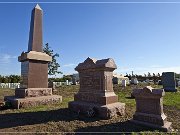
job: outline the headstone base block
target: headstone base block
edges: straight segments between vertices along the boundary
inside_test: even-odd
[[[9,101],[12,105],[12,107],[16,109],[25,108],[36,106],[43,105],[52,104],[62,102],[62,96],[56,95],[52,95],[48,96],[34,97],[18,98],[14,96],[8,96],[4,97],[5,102],[6,101]]]
[[[125,103],[122,103],[118,102],[106,105],[103,105],[92,103],[80,101],[71,101],[73,102],[69,102],[68,107],[71,110],[78,113],[79,112],[83,114],[87,114],[87,113],[90,108],[94,108],[95,112],[95,115],[101,118],[105,119],[109,119],[118,115],[122,116],[125,115]]]
[[[177,92],[177,89],[168,88],[164,88],[164,91],[167,92]]]
[[[167,122],[169,121],[164,122],[164,125],[162,126],[149,123],[136,120],[132,120],[130,121],[136,124],[143,125],[141,126],[146,126],[151,128],[160,130],[161,131],[168,132],[172,131],[172,127],[171,126],[172,122]]]
[[[35,97],[44,96],[48,96],[52,95],[52,88],[16,88],[15,91],[15,97],[21,98],[30,97]]]

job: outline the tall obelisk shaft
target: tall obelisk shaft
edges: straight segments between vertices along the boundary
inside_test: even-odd
[[[31,22],[30,26],[29,39],[28,48],[28,52],[31,51],[43,52],[42,51],[42,47],[43,41],[42,36],[43,38],[42,32],[43,34],[42,29],[42,10],[38,4],[37,4],[32,11],[31,16]]]
[[[38,4],[37,4],[35,8],[32,11],[30,29],[29,38],[28,51],[26,52],[22,52],[20,57],[19,55],[18,60],[20,63],[21,61],[21,83],[20,88],[16,88],[15,91],[15,96],[6,96],[3,100],[10,102],[13,107],[19,109],[19,108],[23,108],[48,104],[56,103],[62,101],[62,96],[56,95],[52,95],[52,88],[48,88],[48,62],[52,62],[52,57],[42,51],[42,11]]]
[[[21,63],[21,78],[22,76],[21,88],[47,88],[48,86],[48,62],[52,61],[52,57],[42,52],[43,47],[42,46],[43,42],[42,44],[42,10],[39,6],[38,3],[33,9],[32,11],[30,29],[29,35],[28,52],[22,53],[21,56],[20,55],[18,59]]]

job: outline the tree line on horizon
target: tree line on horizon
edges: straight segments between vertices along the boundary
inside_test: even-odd
[[[21,76],[19,75],[5,75],[7,76],[0,75],[0,83],[20,83],[21,81]],[[63,75],[63,77],[59,78],[48,78],[48,81],[51,82],[65,82],[66,80],[71,81],[72,81],[72,75]]]
[[[124,77],[128,77],[131,81],[132,78],[137,78],[138,81],[143,81],[147,80],[147,79],[155,81],[153,82],[158,82],[156,81],[161,80],[161,75],[159,74],[156,75],[154,74],[151,75],[149,72],[148,74],[140,75],[134,74],[136,75],[126,74],[127,75]],[[0,83],[20,83],[21,79],[21,76],[19,75],[8,75],[10,76],[6,75],[7,76],[0,75]],[[50,82],[65,82],[66,80],[71,81],[72,81],[72,75],[63,75],[63,77],[59,77],[55,78],[49,77],[48,80]],[[175,73],[175,78],[180,78],[180,74]]]

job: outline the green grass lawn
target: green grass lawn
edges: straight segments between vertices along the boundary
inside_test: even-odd
[[[127,86],[126,89],[121,88],[123,87],[117,86],[116,86],[117,88],[115,88],[116,93],[117,95],[118,93],[119,101],[122,102],[123,102],[127,104],[128,105],[136,106],[135,105],[135,101],[136,100],[132,99],[127,98],[131,96],[132,88],[132,86]],[[179,109],[180,109],[180,88],[176,88],[178,89],[178,92],[165,92],[165,95],[163,101],[164,101],[163,104],[169,106],[175,107]],[[162,86],[160,85],[152,85],[153,88],[162,88]],[[142,85],[138,86],[134,86],[134,88],[143,88],[144,86],[145,85]],[[116,91],[116,89],[118,89],[118,91]]]
[[[0,125],[3,125],[2,127],[0,126],[0,132],[29,132],[33,131],[42,132],[84,132],[104,132],[102,131],[109,132],[142,132],[142,134],[146,133],[148,130],[148,134],[155,130],[151,130],[148,128],[132,124],[127,121],[133,118],[132,117],[135,111],[135,105],[136,107],[135,99],[130,98],[132,89],[137,88],[143,88],[146,85],[144,84],[135,85],[127,86],[125,89],[119,85],[114,85],[114,91],[118,96],[120,102],[126,103],[126,115],[122,117],[122,116],[108,120],[102,120],[94,118],[78,117],[72,113],[67,109],[69,101],[73,101],[74,94],[78,92],[80,86],[60,86],[54,94],[60,95],[63,97],[63,101],[61,103],[50,105],[44,105],[36,107],[21,109],[9,109],[0,111]],[[173,122],[173,129],[180,131],[180,90],[178,87],[178,92],[166,92],[164,98],[164,112],[168,117],[168,121]],[[14,95],[14,90],[6,89],[0,89],[0,101],[2,101],[5,96]],[[162,86],[152,85],[153,88],[162,88]]]
[[[176,92],[166,92],[164,97],[164,101],[163,104],[169,106],[175,107],[179,109],[180,109],[180,91]]]

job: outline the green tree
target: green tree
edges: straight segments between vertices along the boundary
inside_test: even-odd
[[[6,76],[5,75],[2,79],[2,83],[8,83],[8,77]]]
[[[72,77],[69,75],[63,75],[63,79],[64,81],[69,80],[67,81],[72,81]]]
[[[151,77],[151,75],[149,71],[148,73],[148,77]]]
[[[49,55],[50,56],[52,56],[52,62],[49,62],[48,65],[48,74],[51,75],[60,74],[61,73],[62,75],[62,72],[58,71],[58,69],[60,66],[61,65],[57,62],[56,58],[59,57],[59,54],[57,53],[54,54],[53,50],[51,50],[51,48],[48,43],[46,43],[43,49],[43,52]]]
[[[0,74],[0,83],[2,83],[2,78],[3,78]]]
[[[180,74],[176,73],[175,74],[175,78],[180,78]]]

